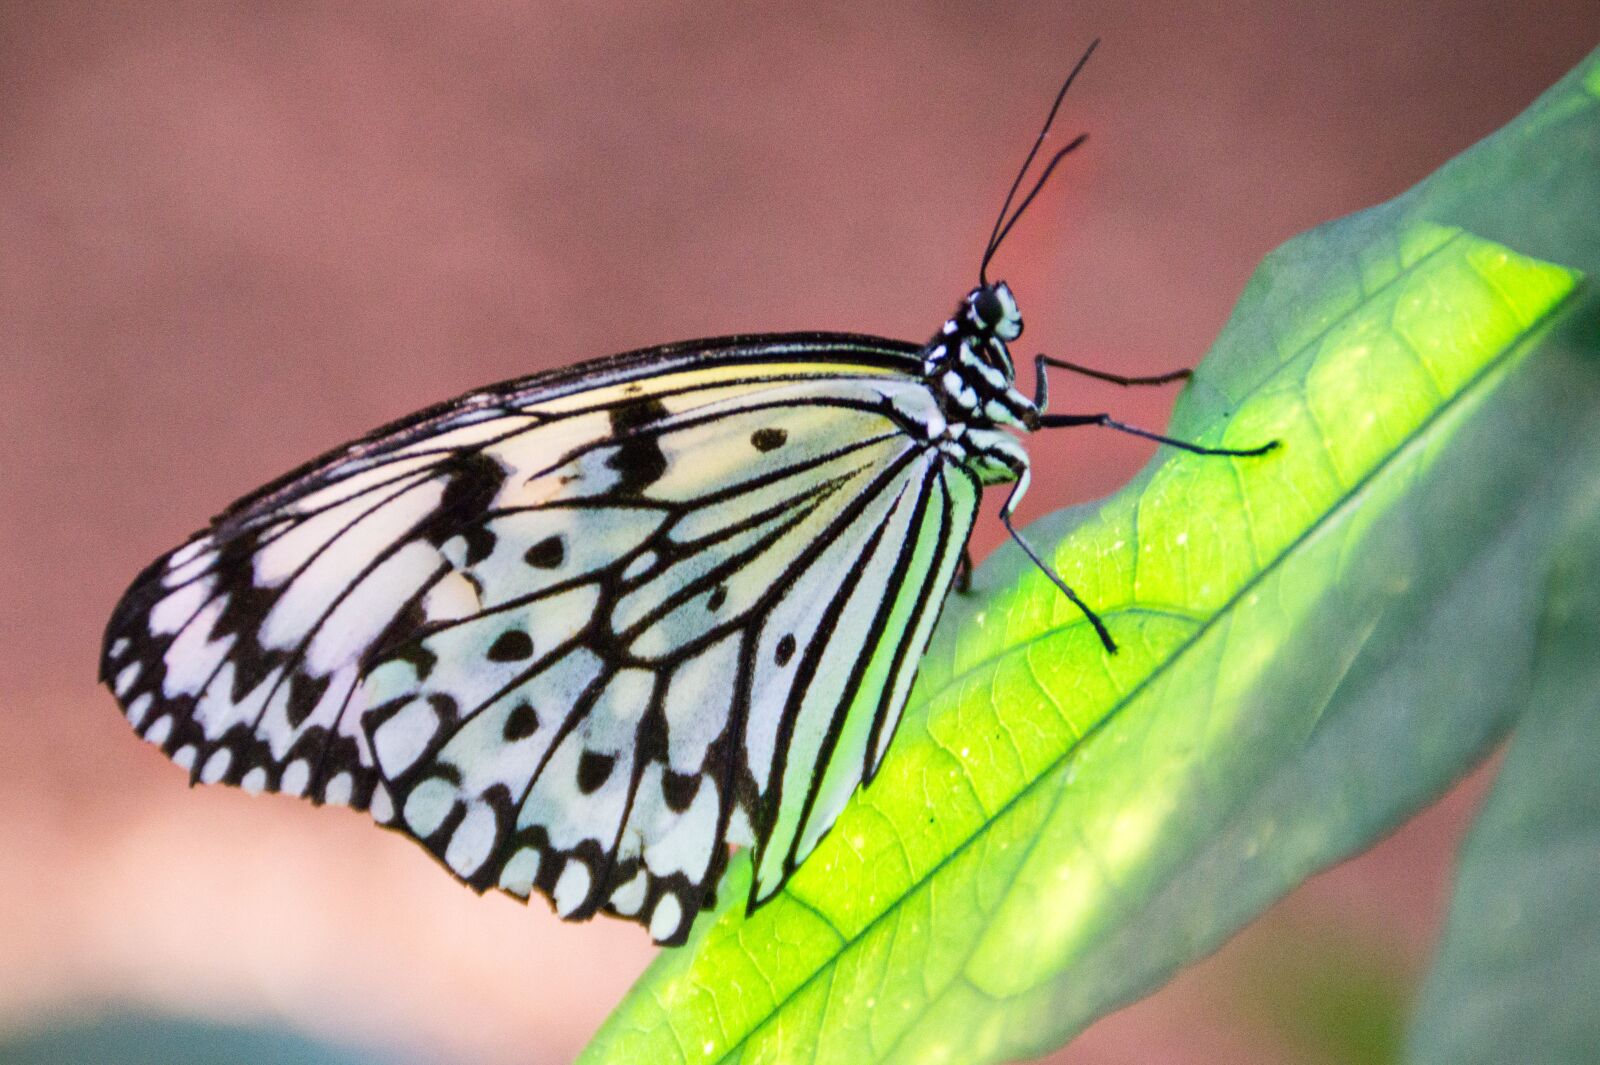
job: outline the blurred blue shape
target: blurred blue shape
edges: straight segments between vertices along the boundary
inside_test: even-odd
[[[0,1065],[423,1065],[420,1058],[321,1043],[283,1028],[267,1026],[238,1026],[165,1016],[124,1013],[66,1019],[25,1032],[0,1034]]]

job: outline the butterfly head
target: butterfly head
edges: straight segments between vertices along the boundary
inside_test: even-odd
[[[1015,298],[1005,281],[980,284],[967,294],[929,346],[936,353],[942,353],[965,373],[977,371],[991,378],[997,371],[1009,383],[1014,376],[1014,367],[1007,345],[1022,335],[1023,321]]]
[[[944,405],[950,420],[974,426],[1001,425],[1024,428],[1033,407],[1014,387],[1015,369],[1007,344],[1021,336],[1023,321],[1015,298],[1005,282],[983,282],[969,292],[923,351],[923,370]]]
[[[1008,285],[1003,280],[975,287],[963,300],[963,315],[975,332],[1009,342],[1019,338],[1023,329],[1023,321],[1016,301]]]
[[[1014,377],[1014,367],[1006,344],[1022,335],[1023,322],[1015,297],[1004,281],[980,284],[968,293],[928,346],[928,371],[957,368],[964,373],[988,371],[987,377],[998,371],[1008,383]]]

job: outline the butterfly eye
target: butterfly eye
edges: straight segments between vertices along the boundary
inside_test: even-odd
[[[984,326],[991,329],[1000,324],[1005,315],[1005,308],[1001,299],[993,287],[982,287],[973,296],[973,311],[979,322]]]

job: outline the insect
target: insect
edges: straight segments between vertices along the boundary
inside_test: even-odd
[[[986,272],[1007,234],[1081,136],[1056,152],[1015,210],[1012,204],[1090,47],[1066,80],[1003,205],[982,258],[978,284],[926,345],[829,332],[748,336],[667,345],[495,385],[423,411],[314,460],[233,504],[207,528],[139,574],[106,630],[100,672],[135,729],[200,781],[367,809],[378,822],[411,835],[472,888],[545,895],[568,920],[605,912],[643,923],[657,942],[679,944],[710,897],[733,845],[753,848],[752,908],[772,896],[828,830],[853,790],[873,777],[892,739],[922,651],[962,561],[983,486],[1011,482],[1001,521],[1114,651],[1109,630],[1016,531],[1011,517],[1029,482],[1029,459],[1016,433],[1093,423],[1205,454],[1259,455],[1198,447],[1093,415],[1047,413],[1047,366],[1134,384],[1182,377],[1118,378],[1038,355],[1034,396],[1019,392],[1008,346],[1023,330],[1013,293]]]

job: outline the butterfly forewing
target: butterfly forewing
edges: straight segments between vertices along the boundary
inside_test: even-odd
[[[352,805],[417,838],[464,882],[525,897],[538,890],[567,918],[607,910],[642,922],[660,942],[680,942],[721,873],[729,843],[754,845],[758,874],[752,902],[776,892],[882,757],[973,517],[976,484],[908,428],[939,417],[909,345],[858,337],[812,335],[723,341],[659,349],[481,391],[373,434],[262,489],[141,574],[118,607],[107,633],[101,670],[137,730],[201,780]]]

